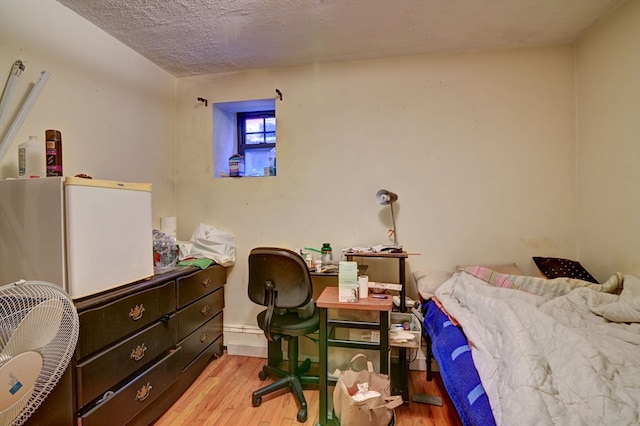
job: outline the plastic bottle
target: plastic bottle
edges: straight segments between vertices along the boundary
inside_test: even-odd
[[[63,176],[62,157],[62,140],[60,131],[50,129],[52,130],[46,130],[45,134],[46,140],[46,176]]]
[[[332,249],[330,245],[330,243],[323,243],[323,245],[321,249],[321,256],[322,264],[325,265],[330,264],[332,261]]]
[[[269,160],[269,176],[276,176],[277,163],[276,158],[276,149],[275,147],[270,150],[268,158]]]
[[[29,140],[23,143],[18,146],[19,159],[18,164],[19,164],[18,171],[19,178],[37,178],[45,176],[44,170],[45,162],[43,148],[39,142],[37,136],[29,136]]]
[[[229,159],[229,176],[234,177],[239,177],[244,175],[244,157],[238,154],[233,154]]]

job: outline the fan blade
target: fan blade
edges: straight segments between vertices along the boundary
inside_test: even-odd
[[[3,386],[0,389],[0,420],[6,415],[10,423],[15,416],[21,412],[31,396],[34,384],[40,373],[43,363],[42,357],[38,352],[28,351],[20,354],[10,360],[0,368],[0,382]],[[8,423],[0,422],[0,424],[10,424]]]
[[[0,364],[22,352],[35,350],[49,343],[57,334],[60,327],[64,309],[64,305],[62,301],[56,299],[52,299],[41,302],[28,312],[9,339],[0,356]]]

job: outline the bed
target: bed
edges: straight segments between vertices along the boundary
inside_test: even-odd
[[[563,277],[551,279],[499,273],[489,268],[475,266],[463,268],[442,282],[430,282],[431,295],[422,292],[423,333],[427,344],[427,379],[430,380],[430,357],[436,360],[443,383],[464,425],[555,425],[613,425],[640,424],[640,279],[632,275],[615,274],[603,284]],[[420,290],[419,277],[414,274]]]
[[[433,300],[429,300],[422,303],[423,323],[423,336],[427,343],[427,368],[426,377],[429,382],[432,378],[431,363],[432,358],[436,359],[443,382],[464,425],[479,425],[494,426],[495,422],[487,396],[482,385],[477,371],[474,365],[467,339],[459,326],[455,325]]]

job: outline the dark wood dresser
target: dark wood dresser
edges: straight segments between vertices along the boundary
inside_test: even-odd
[[[171,406],[198,376],[211,360],[223,354],[223,316],[226,269],[218,264],[203,270],[186,267],[75,301],[80,320],[80,333],[74,359],[62,380],[62,387],[58,386],[31,418],[27,424],[102,426],[149,425]]]

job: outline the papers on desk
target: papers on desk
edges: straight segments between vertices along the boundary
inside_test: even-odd
[[[403,247],[398,245],[377,245],[372,247],[373,252],[376,253],[388,252],[389,253],[399,253],[403,251]]]
[[[408,297],[405,297],[405,306],[408,308],[413,308],[419,303]],[[398,296],[393,296],[392,299],[395,306],[399,307],[400,305],[400,297]]]
[[[358,247],[360,246],[350,247],[342,250],[343,254],[354,253],[399,253],[403,251],[403,246],[395,245],[376,245],[371,247]]]
[[[402,343],[413,342],[415,337],[413,333],[401,329],[395,328],[390,329],[389,337],[390,341],[394,343]]]
[[[348,254],[346,253],[373,253],[373,249],[370,247],[362,247],[354,246],[356,247],[351,247],[343,249],[342,253]]]
[[[401,291],[402,289],[402,284],[386,283],[377,282],[369,281],[368,285],[369,289],[380,290],[388,290]]]

